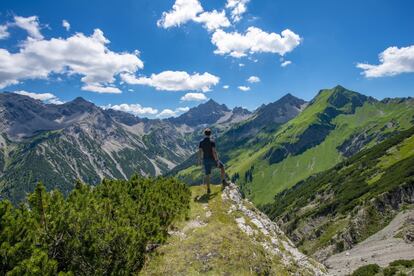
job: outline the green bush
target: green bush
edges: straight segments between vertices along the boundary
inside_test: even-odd
[[[173,178],[160,178],[148,179],[134,177],[130,180],[104,180],[100,185],[93,187],[78,182],[75,188],[66,199],[58,191],[46,192],[43,185],[39,184],[33,194],[29,195],[27,203],[16,208],[8,201],[0,201],[0,275],[8,274],[13,275],[53,275],[66,273],[78,275],[129,275],[138,271],[143,265],[147,246],[165,242],[168,228],[174,220],[186,215],[189,208],[190,192],[185,184]]]
[[[391,261],[390,266],[394,267],[399,266],[403,266],[407,268],[409,268],[414,267],[414,260],[397,260],[392,262]]]
[[[369,276],[374,275],[380,272],[381,270],[381,268],[376,264],[368,264],[370,265],[366,265],[359,268],[352,273],[352,276]]]
[[[383,271],[384,276],[392,276],[396,275],[397,271],[398,270],[394,267],[387,267],[389,268],[385,268]]]

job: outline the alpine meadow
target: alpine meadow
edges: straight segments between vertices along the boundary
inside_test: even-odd
[[[414,275],[414,31],[413,2],[408,0],[326,1],[223,0],[85,1],[18,0],[0,2],[0,275],[334,275],[371,276]]]

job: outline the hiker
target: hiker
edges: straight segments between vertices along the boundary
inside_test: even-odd
[[[210,194],[211,190],[210,189],[210,176],[212,168],[215,167],[220,168],[221,172],[221,177],[223,188],[228,185],[225,179],[225,172],[224,165],[218,158],[218,154],[217,154],[215,141],[210,138],[212,133],[211,129],[207,128],[204,131],[205,138],[199,143],[199,147],[198,158],[200,166],[201,164],[201,159],[203,162],[205,173],[204,183],[207,185],[207,194]]]

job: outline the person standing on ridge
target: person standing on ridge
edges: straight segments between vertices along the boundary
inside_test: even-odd
[[[218,154],[217,154],[215,141],[211,137],[212,131],[208,127],[204,131],[205,138],[199,143],[199,147],[198,158],[200,166],[201,164],[201,159],[203,162],[205,173],[204,183],[207,187],[207,194],[210,194],[211,190],[210,189],[210,175],[213,167],[220,168],[221,172],[221,177],[223,188],[228,184],[225,178],[225,172],[224,165],[218,158]]]

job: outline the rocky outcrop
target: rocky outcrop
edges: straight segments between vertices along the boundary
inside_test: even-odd
[[[261,244],[266,251],[270,254],[279,256],[283,262],[285,266],[295,266],[302,269],[295,274],[300,275],[306,274],[315,275],[325,275],[325,267],[321,264],[308,257],[299,251],[293,243],[280,229],[275,222],[271,221],[268,217],[253,206],[250,202],[243,198],[236,185],[232,183],[223,191],[222,196],[223,200],[231,203],[228,213],[237,212],[241,212],[244,216],[236,218],[236,222],[240,229],[257,242]]]

